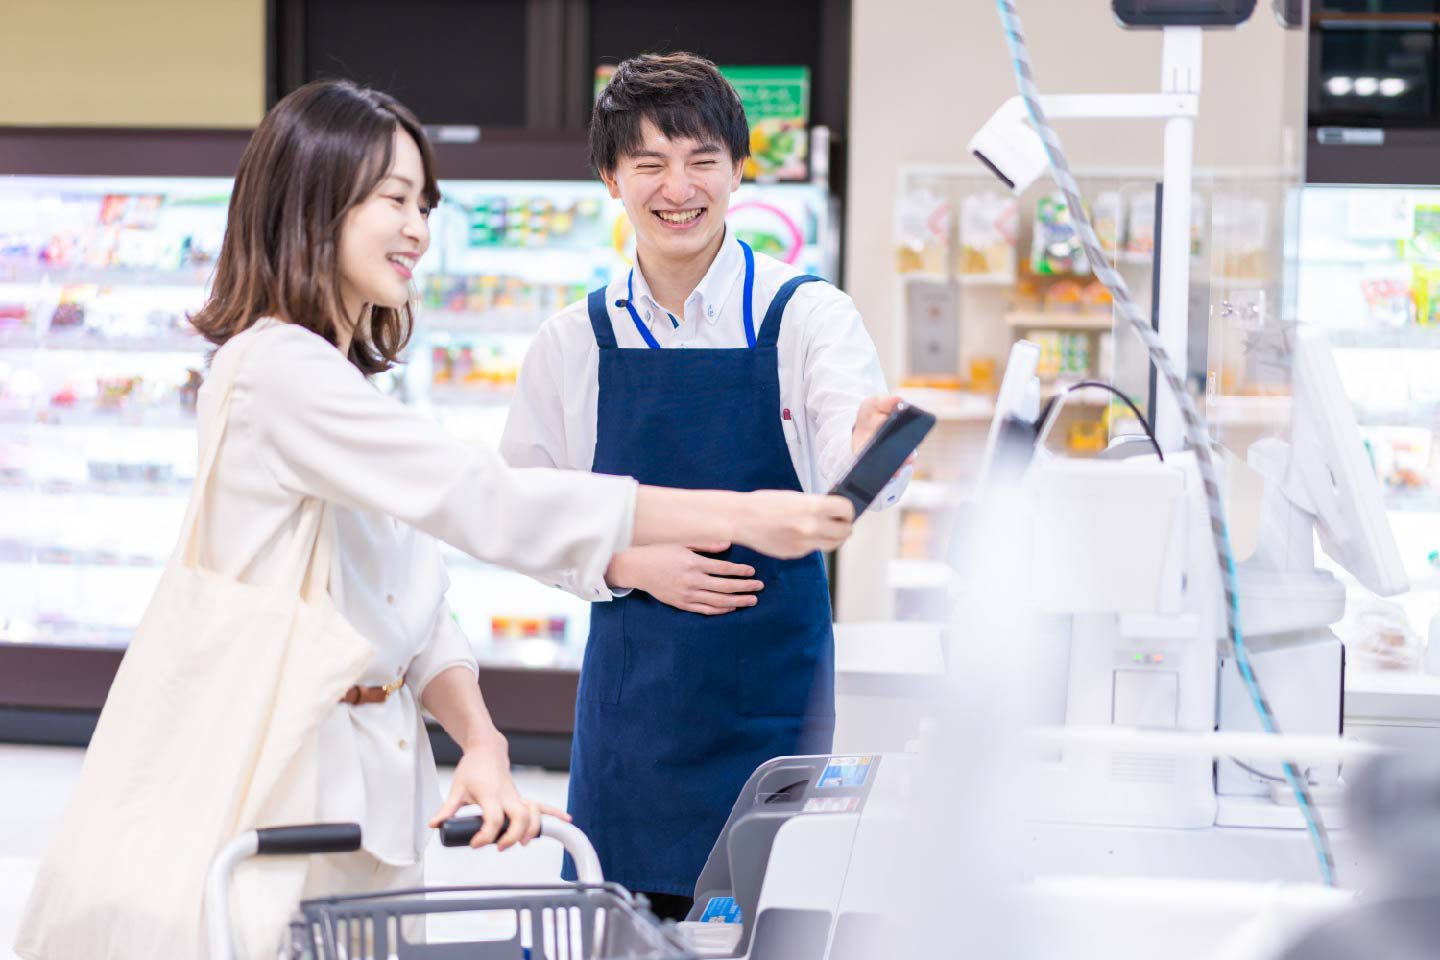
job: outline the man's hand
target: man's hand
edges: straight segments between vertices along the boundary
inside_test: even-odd
[[[901,397],[893,396],[869,397],[863,400],[857,412],[855,423],[852,429],[852,452],[858,454],[876,433],[885,421],[903,401]],[[913,461],[913,454],[911,459],[906,461],[907,464]]]
[[[717,553],[729,548],[728,543],[687,546],[664,544],[636,547],[614,556],[605,578],[612,587],[641,589],[665,604],[682,610],[714,616],[757,603],[754,594],[763,589],[763,582],[753,579],[755,572],[752,567],[705,557],[700,553]]]
[[[899,396],[868,397],[862,403],[857,413],[856,422],[852,430],[852,450],[857,455],[877,432],[887,418],[903,400]],[[913,451],[892,478],[900,476],[904,469],[915,463],[916,455]]]

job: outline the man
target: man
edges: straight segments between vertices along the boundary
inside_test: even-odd
[[[529,349],[501,444],[502,454],[515,466],[552,466],[633,475],[645,484],[742,490],[769,488],[828,492],[858,451],[900,400],[886,396],[876,352],[851,299],[830,285],[752,250],[726,230],[725,217],[748,154],[748,128],[738,96],[712,63],[690,54],[644,55],[622,63],[595,104],[590,134],[591,158],[612,196],[622,200],[636,235],[636,268],[547,321]],[[601,584],[560,577],[558,585],[597,602],[581,671],[568,808],[595,844],[607,877],[647,895],[660,916],[684,919],[701,869],[745,781],[758,765],[778,755],[828,753],[833,733],[833,635],[826,574],[820,554],[783,562],[719,542],[636,548],[616,557]],[[895,502],[903,479],[883,491],[879,505]]]

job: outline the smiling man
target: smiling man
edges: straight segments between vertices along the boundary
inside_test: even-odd
[[[851,299],[836,288],[753,250],[727,230],[725,218],[748,152],[748,127],[738,95],[711,62],[690,54],[644,55],[622,63],[595,104],[590,132],[591,160],[613,196],[622,200],[637,237],[635,268],[549,320],[537,334],[524,363],[500,449],[512,465],[574,468],[634,476],[644,483],[684,488],[829,490],[898,401],[886,392],[876,352]],[[830,752],[834,721],[832,621],[825,568],[820,554],[783,562],[723,542],[635,548],[615,558],[603,582],[585,583],[558,571],[556,584],[596,603],[582,668],[572,753],[569,810],[597,847],[606,876],[648,896],[659,915],[683,919],[705,860],[749,774],[774,756]],[[877,507],[895,502],[902,479],[882,492]]]

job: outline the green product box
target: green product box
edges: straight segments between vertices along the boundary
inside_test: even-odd
[[[746,161],[746,179],[806,181],[809,177],[808,158],[808,132],[810,84],[809,68],[802,66],[730,66],[719,68],[736,90],[742,102],[750,129],[750,158]]]

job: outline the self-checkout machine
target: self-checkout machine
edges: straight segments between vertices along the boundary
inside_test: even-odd
[[[691,945],[706,956],[761,958],[845,958],[857,943],[870,942],[868,927],[879,922],[875,905],[850,909],[852,888],[864,882],[854,868],[857,847],[874,845],[876,833],[890,834],[904,821],[912,758],[902,754],[776,758],[757,769],[742,790],[699,878],[694,909],[682,927]]]
[[[1298,324],[1284,304],[1250,340],[1272,352],[1291,379],[1281,434],[1249,445],[1246,458],[1262,489],[1255,551],[1237,566],[1232,545],[1224,543],[1215,502],[1224,492],[1199,478],[1194,453],[1182,444],[1173,397],[1151,389],[1158,444],[1121,444],[1093,463],[1042,459],[1029,472],[1037,605],[1060,617],[1058,652],[1048,663],[1062,690],[1053,733],[1056,758],[1042,765],[1049,802],[1036,819],[1036,873],[1201,878],[1217,881],[1313,881],[1354,865],[1343,838],[1325,830],[1340,824],[1341,759],[1358,751],[1340,740],[1344,711],[1344,649],[1329,628],[1344,612],[1344,590],[1332,575],[1316,568],[1314,542],[1366,587],[1383,596],[1406,589],[1405,575],[1381,505],[1380,492],[1323,333]],[[1193,123],[1193,116],[1167,118],[1164,196],[1186,195],[1174,232],[1163,226],[1156,328],[1171,358],[1186,358],[1188,306],[1174,291],[1189,272],[1188,177],[1189,135],[1170,136],[1176,124]],[[1053,157],[1022,132],[1043,125],[1029,108],[1018,113],[1007,104],[974,141],[976,150],[999,143],[997,172],[1024,171],[1026,157]],[[1211,7],[1220,15],[1253,4],[1138,4],[1160,14]],[[1171,54],[1184,52],[1166,26],[1165,77],[1187,76],[1198,93],[1198,73],[1175,72]],[[1057,116],[1071,116],[1087,98],[1054,98]],[[1233,571],[1234,599],[1222,589],[1221,570]],[[1339,856],[1311,856],[1331,845]]]

